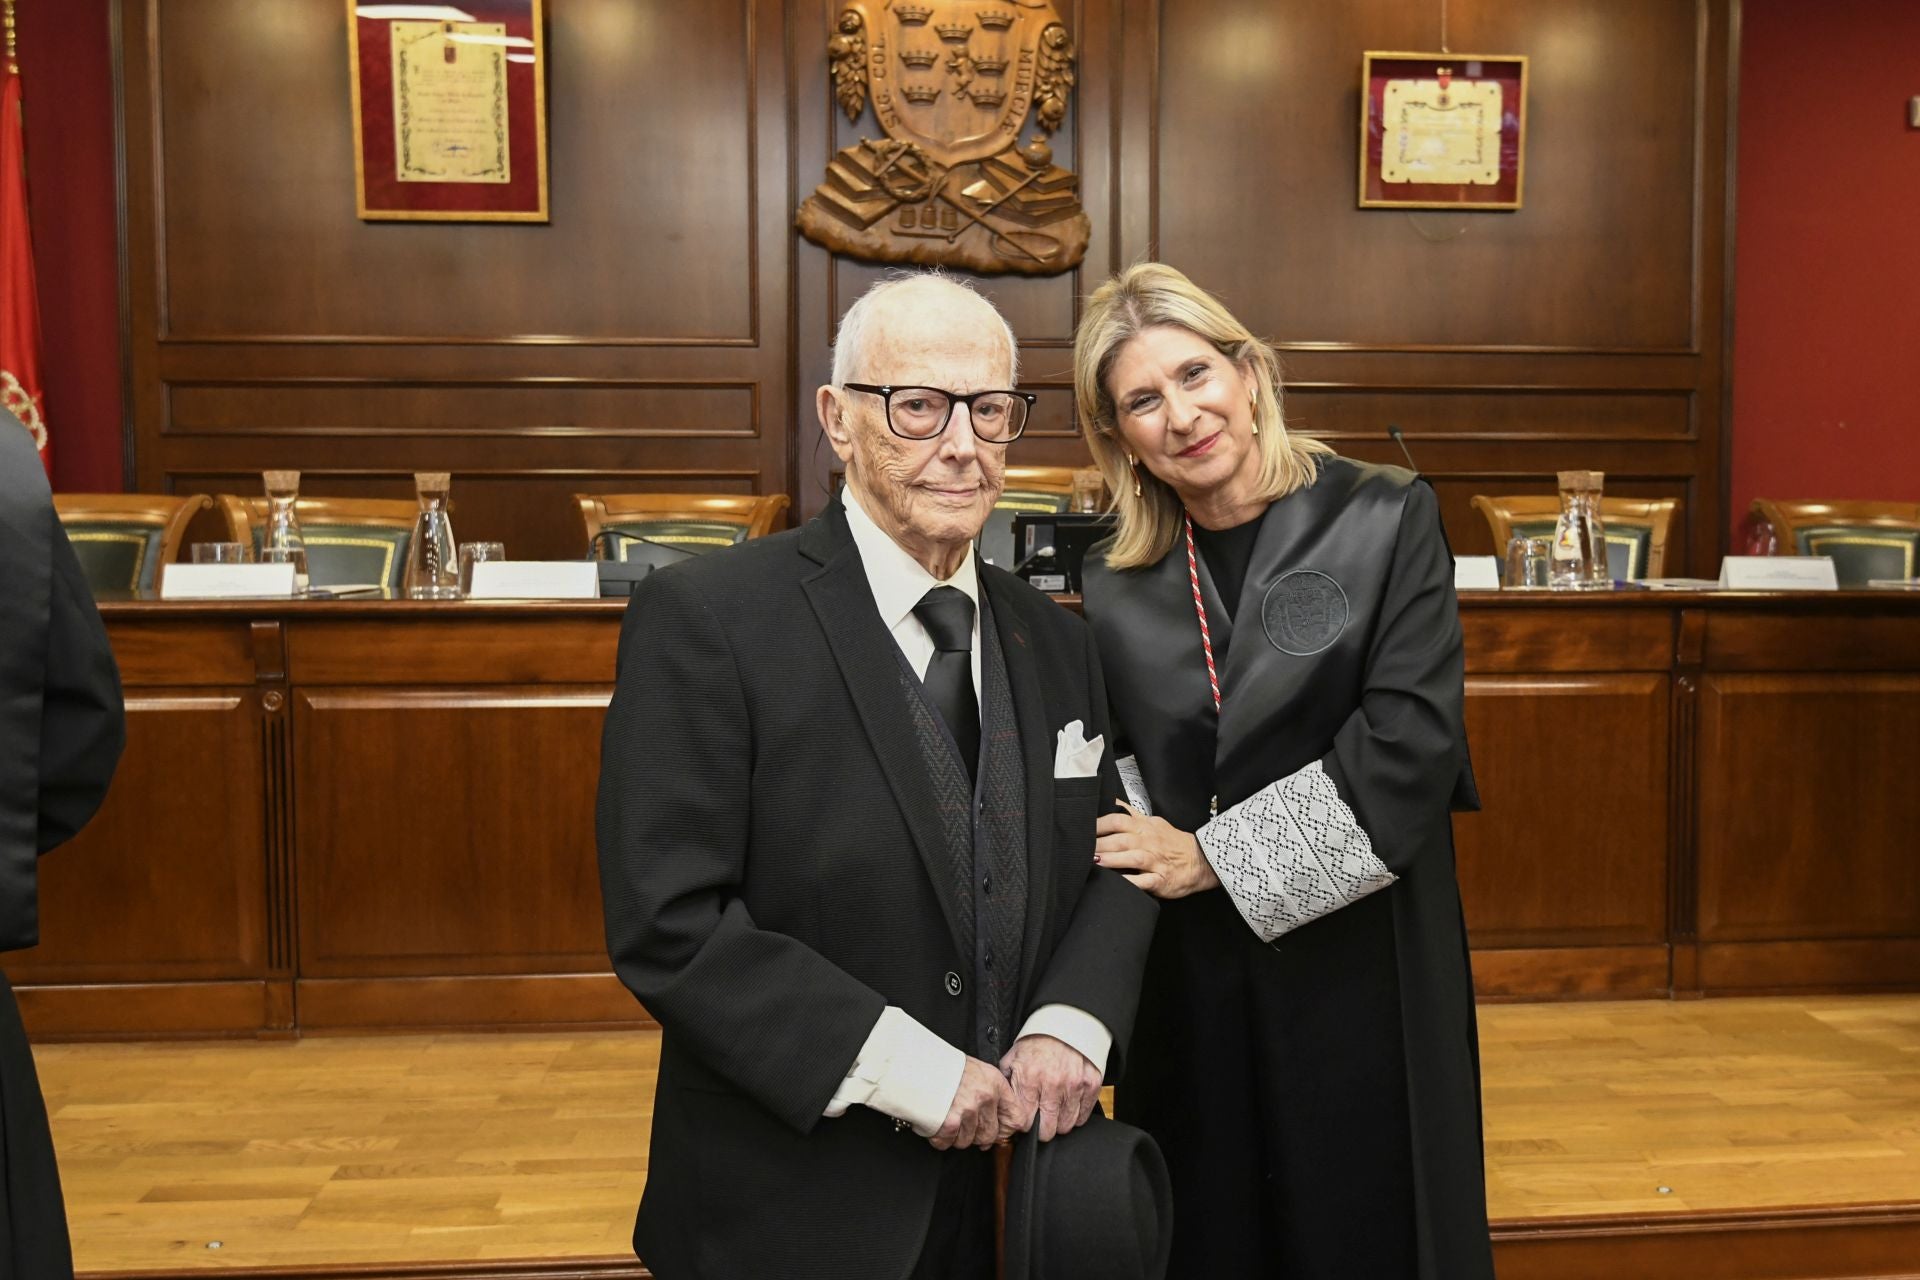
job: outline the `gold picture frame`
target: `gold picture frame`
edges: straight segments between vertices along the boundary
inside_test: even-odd
[[[545,46],[543,0],[461,0],[456,4],[391,4],[346,0],[357,214],[363,221],[549,222]]]
[[[1359,204],[1361,208],[1517,210],[1523,206],[1528,64],[1527,56],[1417,52],[1370,51],[1363,54],[1359,122]]]

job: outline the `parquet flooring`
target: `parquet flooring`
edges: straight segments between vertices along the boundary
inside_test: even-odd
[[[54,1120],[79,1268],[105,1270],[624,1255],[645,1169],[657,1033],[588,1034],[316,1038],[294,1043],[235,1042],[50,1045],[36,1052]],[[1488,1006],[1480,1010],[1491,1207],[1496,1218],[1920,1200],[1920,996]]]
[[[1482,1006],[1480,1016],[1490,1212],[1495,1218],[1920,1201],[1920,996]]]

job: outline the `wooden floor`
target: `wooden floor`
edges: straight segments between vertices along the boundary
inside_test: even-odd
[[[36,1051],[59,1145],[78,1267],[91,1271],[623,1255],[644,1176],[657,1033],[320,1038],[293,1043],[50,1045]],[[1481,1010],[1490,1207],[1496,1220],[1920,1200],[1920,996],[1491,1006]]]

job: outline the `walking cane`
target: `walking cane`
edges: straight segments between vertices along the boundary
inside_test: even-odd
[[[1012,1139],[999,1141],[993,1149],[994,1168],[995,1250],[997,1280],[1006,1280],[1006,1212],[1013,1148]]]

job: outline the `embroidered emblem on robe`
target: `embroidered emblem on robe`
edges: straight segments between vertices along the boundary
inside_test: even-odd
[[[1279,651],[1295,656],[1311,656],[1331,646],[1346,627],[1349,617],[1349,604],[1343,589],[1332,577],[1318,571],[1304,569],[1287,572],[1269,588],[1262,606],[1262,621],[1268,639]]]

